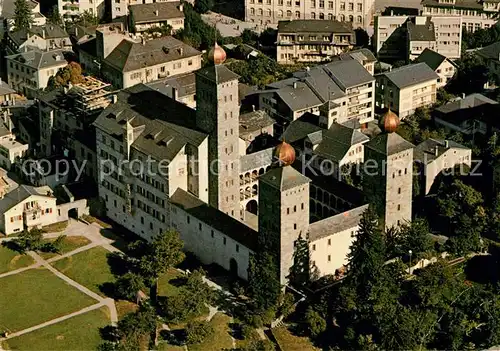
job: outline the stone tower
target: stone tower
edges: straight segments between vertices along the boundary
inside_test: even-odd
[[[395,132],[399,122],[398,116],[389,110],[383,117],[383,132],[364,144],[364,160],[363,189],[370,203],[375,206],[376,211],[383,220],[386,228],[397,226],[406,221],[411,221],[412,211],[413,167],[413,151],[414,145],[404,139]]]
[[[302,238],[306,238],[309,226],[309,187],[310,179],[302,175],[289,164],[285,163],[284,167],[277,167],[270,170],[259,178],[259,217],[258,221],[259,243],[266,250],[274,256],[278,265],[280,283],[285,284],[291,267],[293,263],[293,254],[296,241],[302,234]],[[293,148],[287,144],[289,148]]]
[[[209,183],[208,196],[210,205],[235,218],[239,218],[239,115],[238,76],[223,65],[226,55],[223,49],[216,44],[209,54],[210,64],[196,72],[196,96],[197,100],[196,117],[196,125],[203,131],[209,135],[208,142],[209,170]]]

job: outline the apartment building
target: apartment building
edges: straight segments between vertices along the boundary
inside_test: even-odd
[[[171,27],[173,32],[177,31],[184,28],[184,21],[183,4],[180,2],[157,2],[157,3],[130,5],[129,8],[129,17],[130,27],[133,32],[143,32],[151,28],[160,27],[164,25],[167,25]]]
[[[474,51],[474,54],[478,55],[486,64],[490,72],[496,74],[500,74],[500,42],[496,42],[494,43]]]
[[[297,119],[305,113],[310,112],[320,116],[320,126],[328,128],[335,122],[341,124],[348,124],[356,128],[360,127],[374,119],[375,89],[375,78],[356,60],[340,60],[295,73],[293,77],[285,80],[270,84],[259,95],[259,106],[267,112],[277,123],[275,130],[279,136],[289,123]]]
[[[400,60],[405,60],[408,62],[415,59],[427,48],[435,51],[451,59],[460,58],[461,54],[461,44],[462,34],[460,17],[420,16],[375,16],[375,22],[373,42],[376,55],[381,59]]]
[[[405,66],[380,74],[376,76],[377,106],[381,109],[385,109],[389,108],[397,114],[402,119],[414,113],[417,108],[429,106],[436,102],[437,80],[441,77],[425,63],[418,63]]]
[[[489,28],[497,22],[500,9],[500,3],[496,0],[422,0],[422,15],[437,17],[441,16],[450,17],[457,17],[461,18],[461,24],[463,28],[470,32],[473,32],[479,29]]]
[[[129,14],[129,6],[137,5],[141,4],[164,3],[172,2],[173,3],[179,3],[179,0],[114,0],[110,7],[112,19],[130,15]],[[193,4],[195,2],[192,0],[186,2]]]
[[[86,11],[93,15],[98,17],[99,19],[103,18],[105,11],[105,0],[81,0],[77,1],[67,0],[58,0],[57,4],[59,12],[64,20],[71,20],[76,19],[80,16]]]
[[[25,155],[28,151],[29,145],[17,141],[15,136],[12,132],[12,126],[10,120],[10,116],[5,115],[4,117],[8,119],[7,125],[2,124],[0,127],[0,167],[1,167],[7,170],[10,170],[13,164]]]
[[[453,61],[442,55],[436,52],[429,49],[425,49],[417,58],[415,62],[420,63],[425,63],[439,75],[437,89],[441,88],[447,85],[447,84],[455,75],[457,71],[457,65]]]
[[[46,88],[50,77],[56,74],[59,69],[66,66],[67,62],[63,54],[64,50],[56,50],[43,52],[39,50],[30,51],[8,56],[6,58],[7,74],[8,84],[17,91],[27,96],[34,96],[38,90]]]
[[[285,20],[306,19],[334,20],[351,22],[354,28],[365,28],[369,27],[373,18],[375,0],[245,0],[245,21],[262,24],[277,25],[279,21]]]
[[[27,51],[35,48],[44,51],[59,49],[71,49],[72,45],[68,34],[62,27],[52,24],[44,26],[33,26],[28,29],[22,29],[6,33],[6,49],[9,54],[13,54]]]
[[[3,1],[1,11],[0,32],[4,36],[6,32],[15,30],[14,20],[15,14],[15,1]],[[45,25],[47,20],[45,16],[41,14],[40,5],[37,1],[31,0],[27,0],[26,3],[31,13],[32,21],[32,25],[37,26],[41,26]]]
[[[377,60],[373,53],[369,49],[363,48],[364,49],[353,50],[339,55],[331,58],[334,61],[341,60],[345,61],[346,60],[355,60],[359,62],[371,75],[374,75],[375,65]]]
[[[278,63],[285,64],[290,64],[300,62],[320,62],[328,60],[333,56],[348,50],[352,49],[355,44],[355,36],[351,23],[345,22],[322,20],[294,20],[290,21],[280,21],[278,25],[277,56]]]

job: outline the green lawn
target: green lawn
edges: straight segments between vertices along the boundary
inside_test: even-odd
[[[17,252],[0,245],[0,273],[3,273],[21,268],[28,266],[34,263],[34,261],[32,257],[28,255],[22,255]]]
[[[189,351],[218,351],[228,349],[232,349],[232,339],[230,335],[230,330],[229,325],[231,318],[226,315],[221,313],[217,313],[212,319],[210,323],[214,329],[214,333],[208,336],[202,343],[189,345],[188,346]]]
[[[241,339],[235,338],[236,347],[237,349],[241,349],[243,350],[247,348],[251,342],[260,340],[260,337],[258,333],[255,329],[253,329],[251,335],[245,339]]]
[[[299,337],[294,335],[285,327],[278,327],[271,330],[278,343],[283,350],[292,351],[315,351],[320,349],[314,347],[311,342],[307,337]]]
[[[102,341],[99,334],[99,328],[106,326],[110,323],[107,308],[101,308],[66,320],[56,324],[5,341],[2,346],[6,349],[17,350],[49,350],[53,351],[58,350],[64,351],[69,350],[95,350]]]
[[[170,281],[175,279],[185,277],[182,273],[175,269],[169,269],[163,276],[159,278],[158,283],[158,296],[172,296],[178,294],[179,288],[171,284]]]
[[[169,344],[165,342],[160,342],[156,350],[161,351],[183,351],[185,350],[183,346],[178,346]]]
[[[93,291],[104,296],[106,296],[99,287],[105,283],[113,283],[115,279],[111,271],[107,261],[107,255],[109,251],[101,247],[96,247],[62,259],[52,263],[55,268],[72,279]]]
[[[87,245],[91,243],[91,241],[85,237],[81,236],[66,236],[64,239],[60,248],[60,255],[65,254],[74,250],[80,247]],[[54,257],[59,255],[55,253],[49,253],[42,252],[38,253],[45,259],[48,259]],[[44,242],[52,242],[56,240],[55,238],[51,239],[45,239]]]
[[[26,271],[19,274],[8,276],[0,279],[0,329],[5,330],[16,331],[24,329],[84,308],[98,302],[66,283],[46,269],[39,268]]]

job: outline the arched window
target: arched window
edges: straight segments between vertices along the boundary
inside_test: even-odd
[[[358,23],[362,23],[362,16],[357,16],[357,21]]]
[[[329,13],[331,14],[328,14],[328,20],[334,20],[333,14]]]
[[[287,14],[286,12],[287,17],[291,17],[292,15],[292,11],[291,10],[287,10]]]
[[[281,18],[283,17],[283,12],[284,11],[280,10],[278,12],[278,17]]]
[[[339,18],[341,22],[345,21],[345,17],[342,13]]]
[[[263,9],[258,9],[258,15],[261,16],[263,15]]]
[[[316,19],[316,14],[313,12],[311,12],[311,19]]]
[[[349,22],[353,22],[353,18],[354,19],[352,15],[349,15]]]
[[[300,19],[300,11],[296,11],[295,14],[295,18]]]
[[[267,16],[270,17],[271,17],[272,13],[271,9],[268,9],[267,12]]]
[[[255,15],[255,9],[254,8],[250,8],[250,13],[251,15]]]
[[[324,13],[320,13],[319,15],[319,19],[322,20],[326,19],[325,18]]]

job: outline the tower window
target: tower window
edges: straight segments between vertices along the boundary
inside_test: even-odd
[[[294,228],[296,231],[297,227],[297,224],[295,222],[294,224]]]
[[[226,242],[227,240],[224,236],[223,240],[223,244],[226,245]]]
[[[400,208],[401,210],[401,205],[399,203],[397,208],[399,212]]]
[[[331,245],[331,239],[328,239],[328,245]]]
[[[188,225],[190,222],[190,218],[191,217],[187,216],[187,221]]]
[[[401,176],[402,172],[400,169],[398,173],[399,173],[399,176]]]
[[[331,260],[331,255],[328,255],[328,262],[332,261]]]
[[[301,204],[301,209],[304,210],[304,203]]]
[[[316,250],[316,246],[314,243],[312,246],[312,250],[315,251]]]
[[[202,229],[202,225],[203,224],[199,223],[199,228],[200,232]]]
[[[298,211],[297,210],[297,206],[294,206],[294,212]]]
[[[401,194],[401,188],[398,188],[398,194]]]
[[[395,173],[393,173],[392,176],[392,178],[395,178]]]
[[[214,238],[214,232],[215,231],[211,230],[211,237]]]
[[[287,208],[287,215],[290,214],[290,208]]]
[[[405,168],[405,172],[403,173],[407,174],[407,168]],[[446,155],[445,154],[445,156],[446,156]]]
[[[239,252],[239,245],[236,245],[236,252]]]
[[[224,113],[225,120],[227,120],[227,116],[228,118],[227,112]]]

